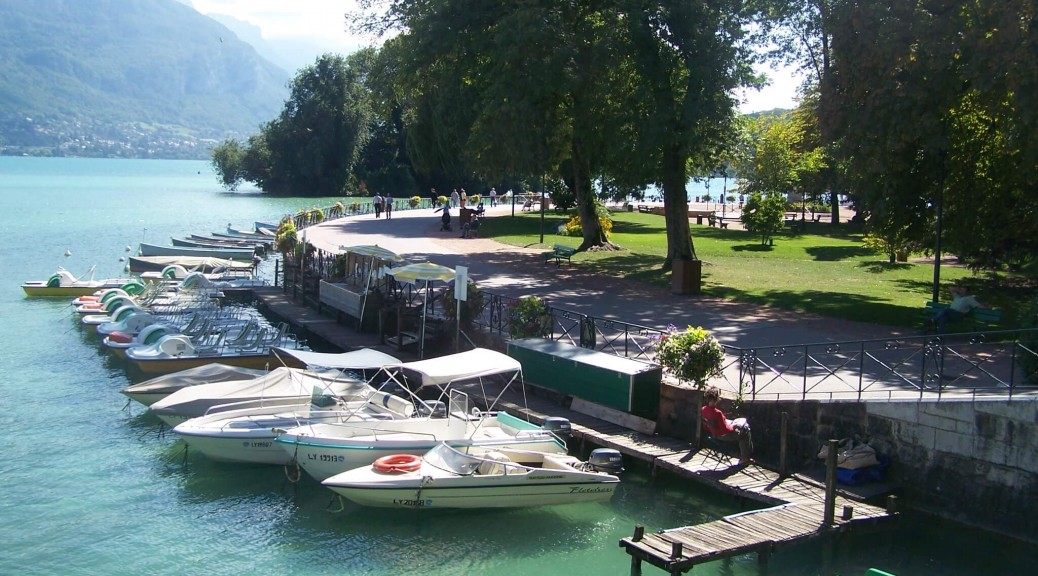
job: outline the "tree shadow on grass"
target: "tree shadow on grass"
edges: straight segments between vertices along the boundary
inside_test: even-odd
[[[840,261],[855,258],[875,255],[875,251],[862,246],[816,246],[806,248],[805,252],[817,261]]]
[[[710,295],[760,304],[785,309],[812,313],[830,317],[862,322],[895,326],[910,326],[916,316],[913,308],[896,305],[881,299],[858,294],[838,293],[815,290],[794,291],[786,290],[771,290],[759,295],[750,293],[727,286],[710,286],[708,290]]]
[[[735,252],[770,252],[774,251],[774,246],[768,245],[763,245],[758,243],[756,244],[749,244],[735,245],[731,246],[731,250]]]
[[[902,262],[897,262],[893,263],[881,261],[868,261],[859,263],[856,267],[863,269],[867,272],[877,274],[894,271],[906,270],[912,268],[914,264]]]

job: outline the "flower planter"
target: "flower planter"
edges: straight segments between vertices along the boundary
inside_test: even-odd
[[[701,293],[702,272],[702,260],[674,260],[672,263],[672,294],[697,294]]]

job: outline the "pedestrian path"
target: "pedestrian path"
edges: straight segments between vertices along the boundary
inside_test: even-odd
[[[734,349],[761,351],[763,355],[754,355],[752,364],[758,372],[753,384],[753,398],[778,400],[809,396],[820,400],[903,399],[974,397],[977,378],[989,377],[1003,362],[992,359],[1011,356],[1004,349],[967,349],[961,374],[946,371],[956,365],[943,362],[940,374],[927,366],[926,343],[916,334],[887,326],[842,320],[712,297],[670,294],[669,288],[593,273],[578,265],[546,263],[541,255],[557,238],[546,232],[544,244],[517,248],[484,238],[462,239],[459,231],[440,232],[440,213],[427,208],[397,212],[391,221],[369,215],[333,220],[306,229],[306,241],[333,253],[342,247],[378,244],[414,262],[427,261],[450,267],[467,266],[471,278],[482,288],[512,298],[534,295],[544,298],[552,307],[663,331],[669,326],[701,326],[712,332],[724,344]],[[731,357],[724,375],[728,390],[740,389],[740,358]],[[495,219],[510,218],[511,205],[489,208],[486,226],[492,228]],[[980,384],[985,394],[1005,395],[996,378]],[[934,389],[931,375],[954,378]]]

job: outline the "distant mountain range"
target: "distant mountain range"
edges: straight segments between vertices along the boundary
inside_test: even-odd
[[[289,73],[264,58],[222,24],[175,0],[18,0],[0,2],[0,154],[206,158],[213,143],[230,136],[246,136],[256,133],[261,124],[277,116],[288,95]]]

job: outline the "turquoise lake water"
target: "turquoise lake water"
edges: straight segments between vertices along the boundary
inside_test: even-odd
[[[120,364],[100,351],[97,339],[79,328],[66,301],[25,298],[20,282],[47,278],[61,265],[78,275],[96,264],[98,278],[122,275],[126,247],[142,241],[167,244],[169,237],[222,231],[229,223],[241,229],[316,205],[330,205],[335,199],[270,199],[251,191],[223,192],[206,162],[26,158],[0,157],[0,260],[7,279],[0,288],[0,351],[0,428],[5,433],[0,448],[0,574],[195,575],[452,574],[538,575],[629,574],[629,558],[616,543],[641,523],[650,531],[703,522],[740,511],[739,502],[664,474],[654,478],[638,464],[631,465],[611,503],[518,510],[458,511],[386,511],[349,506],[337,513],[332,493],[308,478],[291,484],[282,469],[213,463],[198,455],[184,457],[182,445],[138,405],[129,406],[118,390],[130,383]],[[900,575],[1030,574],[1037,549],[930,519],[908,515],[895,531],[843,539],[827,564],[820,545],[808,543],[775,554],[767,575],[862,574],[872,565]],[[691,574],[740,576],[764,574],[754,555],[697,567]],[[645,564],[645,575],[664,573]]]

